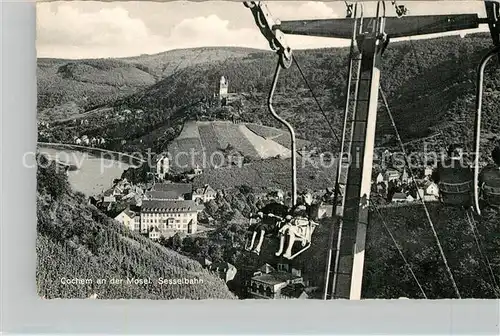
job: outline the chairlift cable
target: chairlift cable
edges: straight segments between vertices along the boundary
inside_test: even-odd
[[[321,105],[318,100],[304,73],[301,68],[297,59],[297,58],[296,54],[293,59],[301,75],[316,103],[321,113],[325,119],[331,131],[331,132],[337,141],[338,145],[339,144],[341,143],[340,139],[336,133],[328,117],[321,106]]]
[[[435,228],[431,217],[425,201],[422,197],[419,197],[421,201],[423,206],[430,226],[442,259],[451,282],[454,290],[458,298],[461,299],[460,292],[456,283],[452,272],[450,268],[439,238]],[[403,155],[404,153],[405,162],[408,167],[412,181],[418,191],[418,186],[415,179],[415,175],[408,159],[404,145],[402,141],[394,119],[390,110],[387,100],[383,91],[382,86],[380,86],[379,90],[392,125],[396,134],[397,141],[400,145]]]
[[[380,218],[381,221],[383,225],[391,239],[398,252],[412,276],[419,288],[421,292],[424,299],[428,299],[428,298],[422,286],[416,276],[411,266],[408,262],[403,253],[391,231],[382,214],[380,210],[372,200],[370,200],[372,206],[375,210]]]
[[[477,228],[473,215],[470,210],[466,210],[467,220],[470,226],[476,244],[484,263],[487,265],[488,271],[496,290],[494,291],[497,298],[499,297],[496,291],[499,287],[489,259],[483,251],[482,245],[479,240],[476,234]],[[419,69],[419,73],[423,72],[422,71],[416,54],[414,45],[412,40],[410,37],[411,48]],[[465,142],[465,146],[468,153],[470,153],[469,142]],[[477,152],[475,155],[479,155]],[[388,112],[390,110],[387,108]]]
[[[494,291],[496,298],[499,298],[497,291],[499,291],[500,289],[496,280],[495,274],[493,270],[490,262],[488,257],[487,256],[484,252],[482,245],[476,233],[478,231],[473,215],[469,209],[466,213],[469,224],[475,240],[475,242],[482,258],[483,258],[483,262],[487,265],[488,271],[494,286],[495,286],[495,290]]]
[[[420,74],[421,75],[423,71],[422,72],[422,67],[420,63],[419,59],[416,53],[416,49],[414,45],[413,40],[410,36],[409,38],[410,44],[410,48],[412,52],[412,54],[415,59],[417,66],[418,70],[418,74]]]

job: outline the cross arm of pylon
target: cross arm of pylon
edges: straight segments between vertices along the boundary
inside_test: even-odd
[[[280,57],[280,63],[283,68],[289,68],[292,63],[292,50],[286,40],[285,35],[278,27],[280,23],[279,21],[273,18],[266,4],[261,1],[248,1],[243,4],[251,10],[255,21],[261,32],[268,42],[272,50],[277,52]]]
[[[488,24],[491,36],[493,41],[493,45],[496,47],[500,47],[500,5],[499,1],[485,1],[485,7],[487,16],[486,21]],[[500,54],[498,60],[500,63]]]

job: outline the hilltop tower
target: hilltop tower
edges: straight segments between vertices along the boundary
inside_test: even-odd
[[[219,101],[223,106],[227,104],[226,103],[228,95],[228,82],[224,76],[221,76],[220,83],[219,81],[219,86],[218,95]]]

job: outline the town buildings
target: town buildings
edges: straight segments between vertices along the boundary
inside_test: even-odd
[[[247,283],[247,291],[252,298],[261,299],[281,299],[286,298],[290,299],[307,298],[307,293],[305,293],[305,288],[304,281],[299,270],[293,269],[289,273],[286,269],[280,268],[277,270],[268,264],[264,264],[258,271],[254,272],[253,276]]]
[[[164,237],[174,236],[177,232],[189,234],[197,233],[198,220],[197,215],[203,209],[192,200],[143,200],[141,207],[140,217],[140,223],[141,233],[149,233],[151,228],[156,227]]]
[[[200,203],[205,203],[216,198],[217,194],[217,192],[211,187],[207,184],[203,186],[203,187],[195,189],[192,195],[192,200],[196,201]]]
[[[186,183],[155,183],[152,187],[150,191],[146,192],[145,199],[170,200],[192,200],[193,194],[193,188],[192,184]]]
[[[104,192],[98,205],[109,211],[114,204],[128,204],[127,208],[117,215],[115,219],[131,230],[147,234],[152,239],[158,239],[162,236],[167,238],[178,233],[193,234],[198,231],[198,213],[204,208],[201,204],[215,198],[218,193],[208,185],[194,190],[192,185],[187,183],[155,183],[149,191],[143,192],[138,186],[133,186],[125,179],[116,183],[114,187]]]
[[[421,198],[425,201],[437,201],[439,198],[439,188],[437,184],[431,181],[422,181],[422,182],[419,189],[418,190],[418,196]]]
[[[131,208],[127,208],[124,210],[114,218],[115,220],[119,221],[123,225],[128,228],[132,231],[139,231],[140,229],[140,218],[139,214],[131,210],[129,209]]]
[[[168,158],[164,155],[161,155],[157,157],[156,166],[156,176],[159,181],[163,181],[170,170],[170,162]]]

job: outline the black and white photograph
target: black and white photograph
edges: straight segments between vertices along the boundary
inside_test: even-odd
[[[36,169],[37,190],[36,287],[41,299],[255,300],[474,299],[498,299],[500,295],[500,1],[255,1],[243,2],[214,1],[41,1],[36,3],[37,150],[23,155],[23,165]]]

